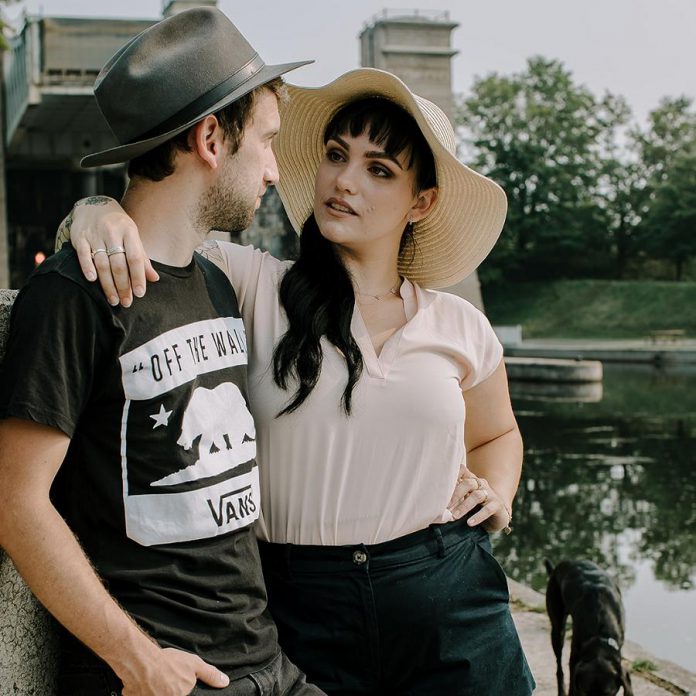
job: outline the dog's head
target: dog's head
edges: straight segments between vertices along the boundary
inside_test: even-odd
[[[629,673],[621,663],[620,654],[613,654],[603,651],[591,657],[580,659],[576,664],[574,673],[572,674],[573,686],[570,692],[582,696],[616,696],[623,686],[624,696],[633,696],[632,688]]]

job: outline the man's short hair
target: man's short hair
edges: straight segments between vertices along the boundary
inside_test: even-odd
[[[217,117],[230,148],[230,154],[234,154],[240,146],[244,129],[249,123],[257,96],[264,90],[269,90],[280,100],[285,99],[287,91],[283,79],[279,77],[260,86],[213,114]],[[130,161],[128,165],[128,174],[130,178],[141,177],[154,181],[160,181],[174,173],[176,152],[188,152],[192,149],[188,142],[190,133],[196,127],[194,125],[161,145]]]

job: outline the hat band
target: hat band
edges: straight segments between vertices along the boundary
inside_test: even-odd
[[[134,137],[125,144],[129,144],[149,139],[168,132],[195,119],[219,101],[236,90],[252,78],[265,67],[265,63],[257,53],[251,60],[231,76],[184,108],[142,135]]]

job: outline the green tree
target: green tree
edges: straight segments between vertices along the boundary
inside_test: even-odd
[[[604,215],[595,197],[602,170],[600,138],[608,118],[616,118],[606,109],[614,104],[598,102],[589,90],[573,81],[571,73],[558,61],[535,57],[528,61],[526,71],[509,76],[493,74],[475,81],[471,95],[459,102],[456,119],[473,150],[476,165],[503,186],[509,198],[508,220],[502,237],[491,258],[491,264],[481,269],[484,280],[501,273],[518,277],[558,275],[572,275],[578,272],[590,273],[606,261],[609,242],[603,228]]]
[[[642,251],[639,229],[647,195],[646,188],[647,172],[644,164],[637,155],[634,141],[631,137],[632,115],[630,107],[623,97],[606,94],[602,101],[599,116],[602,126],[599,132],[600,169],[596,195],[596,200],[601,211],[613,261],[612,275],[619,279],[624,277],[630,261]]]
[[[690,238],[690,192],[681,176],[690,173],[683,170],[689,164],[696,139],[696,112],[691,99],[686,97],[670,98],[662,100],[657,108],[649,114],[647,127],[643,130],[633,129],[629,135],[632,144],[639,156],[644,178],[640,200],[639,212],[640,222],[636,231],[637,244],[642,250],[646,259],[660,259],[672,266],[675,278],[681,279],[687,262],[694,255]]]
[[[662,100],[657,108],[650,113],[648,119],[648,127],[644,132],[634,128],[631,134],[632,139],[639,151],[641,160],[646,168],[646,172],[653,185],[657,185],[665,178],[672,159],[691,143],[696,142],[696,113],[693,109],[693,102],[690,98],[683,96],[675,98],[667,97]]]
[[[524,71],[508,76],[493,74],[476,80],[470,95],[459,101],[456,118],[476,166],[501,184],[509,197],[508,221],[500,241],[480,271],[483,282],[503,277],[514,279],[597,276],[626,277],[629,267],[656,257],[674,266],[676,276],[680,278],[691,253],[689,196],[681,194],[681,183],[673,178],[684,165],[685,151],[696,139],[696,118],[690,98],[665,98],[650,115],[645,130],[632,123],[632,114],[625,99],[609,94],[597,99],[587,88],[574,82],[571,73],[558,61],[537,57],[530,59]]]
[[[696,257],[696,137],[693,142],[682,150],[670,156],[660,169],[657,183],[653,185],[650,204],[645,219],[643,228],[646,247],[650,253],[671,263],[674,269],[675,280],[682,280],[685,265],[691,258]]]

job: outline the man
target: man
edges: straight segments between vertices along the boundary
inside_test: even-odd
[[[234,26],[219,10],[198,8],[178,14],[145,31],[120,50],[103,69],[95,84],[96,99],[120,146],[85,158],[84,167],[129,161],[130,182],[122,203],[137,224],[161,282],[128,312],[110,306],[97,289],[83,279],[74,251],[68,247],[42,264],[16,299],[7,351],[0,378],[0,541],[33,591],[64,628],[60,694],[182,695],[218,687],[225,694],[320,694],[280,652],[275,628],[269,615],[252,524],[259,514],[254,424],[247,408],[245,336],[236,301],[222,272],[193,252],[211,229],[242,229],[249,224],[266,188],[279,177],[270,144],[279,127],[280,75],[305,63],[266,66]],[[124,251],[117,247],[94,250],[95,261]]]

